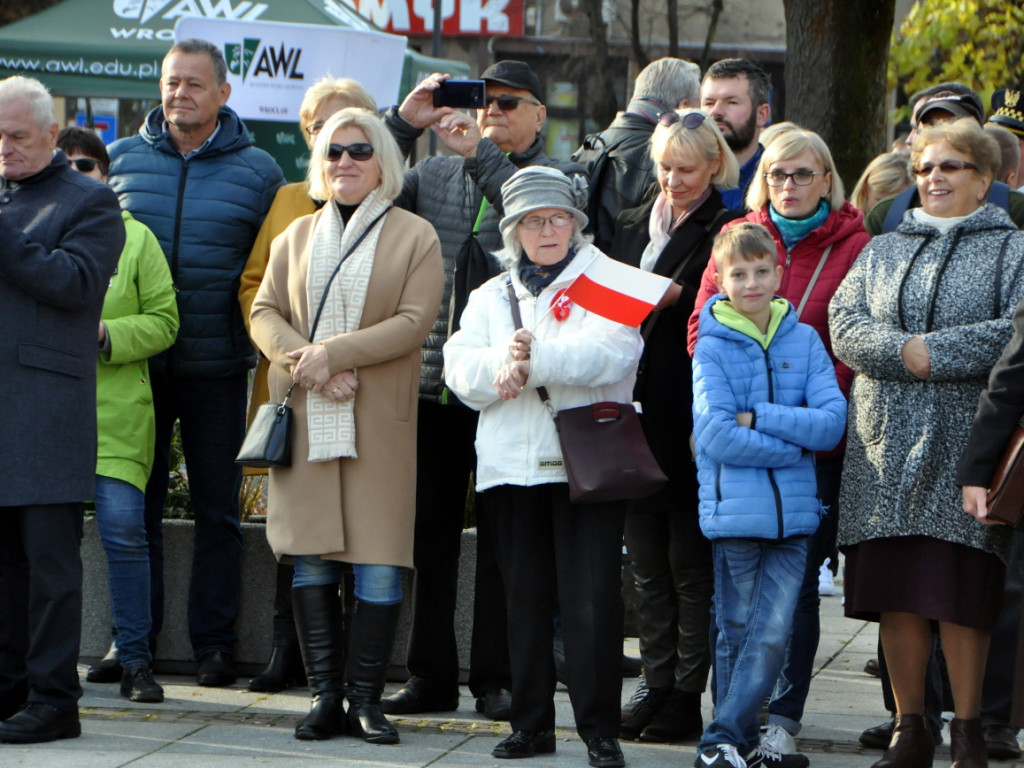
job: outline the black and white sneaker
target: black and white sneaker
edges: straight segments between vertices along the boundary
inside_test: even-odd
[[[804,754],[785,754],[765,747],[763,743],[746,757],[746,768],[809,768],[809,760]]]
[[[727,768],[748,768],[748,765],[740,755],[736,747],[728,744],[718,744],[699,753],[694,763],[694,768]]]

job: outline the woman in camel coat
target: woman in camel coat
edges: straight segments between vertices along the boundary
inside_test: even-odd
[[[294,560],[293,607],[307,677],[314,696],[311,712],[296,728],[297,739],[325,739],[349,730],[373,743],[396,743],[399,734],[380,712],[380,699],[402,597],[400,569],[412,567],[415,496],[416,418],[421,345],[436,315],[444,285],[440,247],[432,227],[421,218],[390,206],[402,183],[402,161],[396,145],[378,117],[364,110],[348,108],[329,117],[314,145],[309,172],[311,194],[329,201],[318,213],[295,220],[272,244],[268,268],[254,303],[250,321],[252,338],[270,361],[270,399],[280,402],[294,382],[290,404],[294,410],[292,467],[270,469],[267,536],[276,557]],[[356,612],[352,622],[347,668],[343,661],[338,585],[343,563],[351,564],[355,575]],[[325,293],[322,315],[311,340],[313,319]],[[349,700],[346,719],[342,699]]]

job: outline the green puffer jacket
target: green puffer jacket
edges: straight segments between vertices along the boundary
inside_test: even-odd
[[[101,318],[107,329],[109,349],[99,353],[97,370],[98,457],[96,474],[123,480],[144,491],[153,463],[155,428],[152,392],[149,379],[148,358],[173,345],[179,324],[174,288],[167,262],[156,238],[148,228],[123,210],[126,242],[105,296]]]

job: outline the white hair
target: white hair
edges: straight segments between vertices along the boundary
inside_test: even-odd
[[[49,91],[42,83],[35,79],[21,76],[13,76],[0,81],[0,102],[7,102],[21,100],[28,102],[32,108],[34,119],[42,130],[49,130],[57,121],[54,101]]]

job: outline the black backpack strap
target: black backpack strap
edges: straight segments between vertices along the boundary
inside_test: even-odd
[[[898,226],[901,222],[906,211],[911,207],[917,192],[916,185],[912,185],[896,195],[885,217],[880,234],[895,231]]]

